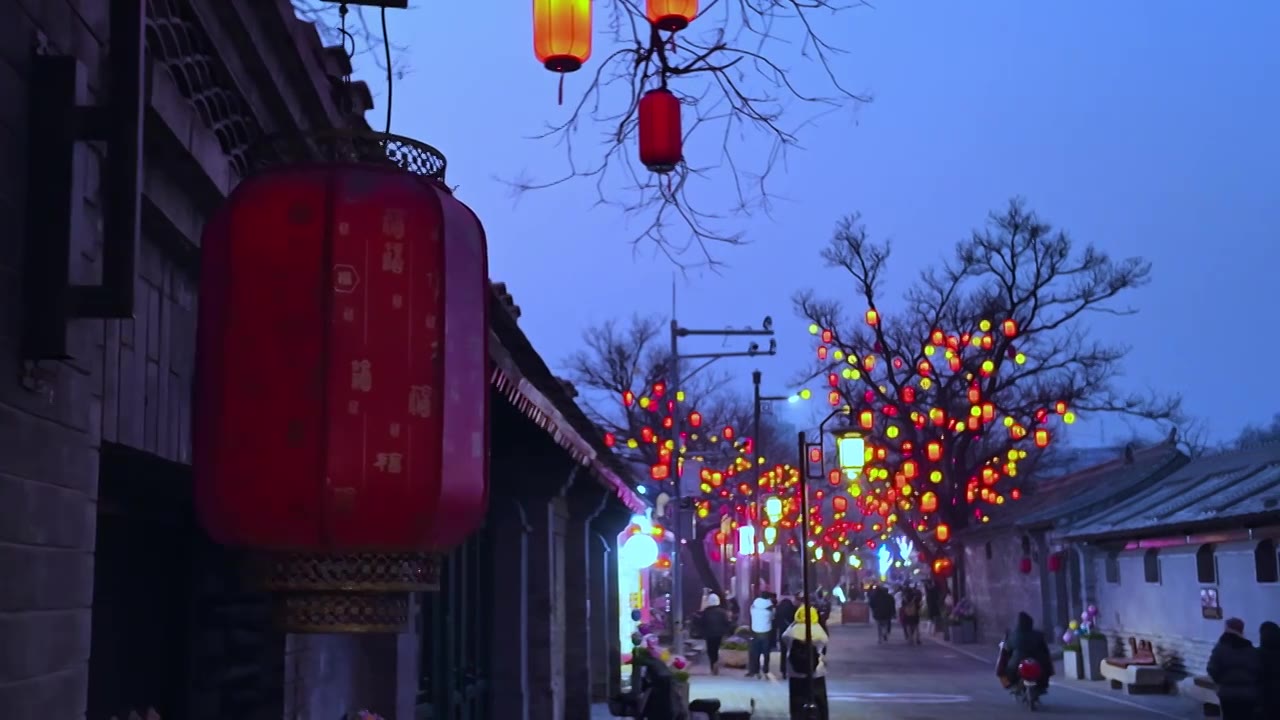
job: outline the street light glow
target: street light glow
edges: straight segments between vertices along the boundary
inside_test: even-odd
[[[854,432],[846,432],[837,437],[837,457],[840,468],[848,473],[854,474],[862,470],[865,460],[865,441],[861,434]]]

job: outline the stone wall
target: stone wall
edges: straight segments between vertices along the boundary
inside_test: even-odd
[[[26,171],[31,151],[27,114],[30,68],[36,52],[74,56],[82,63],[87,81],[84,103],[102,102],[109,3],[104,0],[0,0],[0,203],[7,229],[0,237],[0,578],[0,704],[7,718],[78,718],[86,715],[96,520],[99,509],[99,453],[104,443],[116,443],[174,463],[188,463],[195,299],[194,257],[205,216],[233,186],[244,166],[243,152],[259,131],[282,127],[330,126],[342,120],[327,74],[342,74],[310,28],[294,22],[288,0],[153,0],[148,3],[148,50],[153,62],[146,138],[143,235],[133,318],[121,320],[73,320],[68,327],[69,360],[25,363],[19,346],[22,318],[22,246],[27,219]],[[81,144],[75,151],[69,277],[72,283],[97,283],[101,260],[100,147]],[[208,586],[203,596],[226,622],[224,631],[193,624],[190,631],[257,666],[246,677],[272,675],[277,712],[284,638],[273,651],[243,644],[265,626],[265,616],[233,588]],[[293,643],[291,659],[312,653],[311,661],[296,665],[316,674],[311,688],[324,688],[325,670],[350,653],[347,647],[321,643]],[[244,709],[258,690],[205,677],[222,708]]]
[[[1223,628],[1223,620],[1203,618],[1200,605],[1200,589],[1217,587],[1224,618],[1238,616],[1246,622],[1247,636],[1257,642],[1257,627],[1265,620],[1280,621],[1280,583],[1257,583],[1254,562],[1254,548],[1258,545],[1253,541],[1216,545],[1217,584],[1199,583],[1196,571],[1196,545],[1184,545],[1160,549],[1156,558],[1159,567],[1158,582],[1147,582],[1144,572],[1144,549],[1131,550],[1118,553],[1119,582],[1110,582],[1106,574],[1106,552],[1096,553],[1093,559],[1097,578],[1096,603],[1100,611],[1100,629],[1110,637],[1127,642],[1128,637],[1151,641],[1159,660],[1183,667],[1191,674],[1203,674],[1210,653]]]
[[[1033,569],[1032,574],[1023,574],[1018,567],[1024,554],[1020,535],[1011,533],[964,539],[964,553],[966,594],[978,613],[978,629],[980,641],[984,643],[997,643],[1015,622],[1018,611],[1031,612],[1039,626],[1045,617],[1044,597],[1042,590],[1044,569],[1041,555],[1035,553],[1034,542],[1032,547]]]

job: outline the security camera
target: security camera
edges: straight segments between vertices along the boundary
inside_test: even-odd
[[[767,315],[764,319],[762,325],[763,329],[767,331],[773,331],[773,321],[772,317]]]
[[[748,349],[748,353],[753,355],[759,352],[759,344],[755,342],[750,342]]]

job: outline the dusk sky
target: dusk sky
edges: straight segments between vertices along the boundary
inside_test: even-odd
[[[1269,366],[1280,343],[1272,312],[1280,262],[1280,73],[1280,2],[1268,1],[881,0],[875,8],[821,17],[823,37],[848,51],[835,66],[846,86],[873,94],[875,102],[809,126],[772,182],[786,198],[772,214],[736,219],[749,245],[716,248],[720,273],[694,272],[680,280],[679,321],[688,327],[744,326],[774,316],[781,353],[775,359],[722,361],[720,369],[740,375],[742,392],[750,393],[750,370],[763,369],[767,393],[793,392],[786,384],[812,356],[812,339],[791,305],[794,291],[811,286],[828,296],[848,296],[852,314],[863,310],[843,275],[822,268],[818,255],[841,215],[860,210],[873,235],[895,239],[895,256],[886,297],[894,302],[922,267],[949,255],[955,242],[1018,194],[1044,219],[1116,256],[1144,255],[1154,263],[1154,283],[1126,298],[1141,314],[1091,320],[1096,335],[1132,345],[1124,384],[1183,393],[1187,413],[1205,419],[1219,441],[1280,411],[1280,389]],[[592,208],[596,192],[589,179],[514,198],[503,178],[556,176],[564,171],[564,151],[526,138],[565,115],[597,62],[613,48],[600,33],[588,69],[566,79],[566,106],[556,106],[556,78],[532,57],[529,1],[427,4],[391,15],[393,41],[409,46],[402,58],[411,72],[395,86],[394,130],[440,147],[449,157],[449,182],[487,225],[493,280],[506,282],[524,313],[519,323],[554,369],[578,346],[584,327],[635,312],[669,314],[673,265],[649,246],[632,247],[638,226],[614,208]],[[1131,431],[1119,420],[1085,420],[1070,438],[1079,446],[1126,439]],[[733,206],[727,174],[694,190],[697,203],[726,211]],[[801,84],[822,91],[821,77],[784,48],[780,56]],[[691,160],[712,160],[720,145],[714,134],[694,135],[685,150]],[[370,122],[380,127],[384,95],[376,67],[365,59],[358,71],[379,97]],[[734,149],[742,157],[769,150],[764,139],[748,139]],[[802,106],[788,119],[797,123],[813,111]],[[598,137],[588,128],[579,143]]]

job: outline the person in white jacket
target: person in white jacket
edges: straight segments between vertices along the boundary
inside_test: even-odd
[[[829,720],[829,710],[826,680],[827,670],[825,661],[829,638],[819,623],[818,610],[803,605],[794,615],[794,621],[783,633],[781,642],[787,645],[787,656],[790,664],[788,689],[791,720],[810,720],[804,709],[810,701],[810,690],[812,687],[812,701],[818,708],[817,720]],[[809,623],[805,623],[807,613]]]
[[[770,660],[773,637],[774,603],[764,592],[753,601],[750,610],[750,624],[752,636],[749,646],[749,653],[747,677],[768,677]]]

